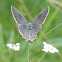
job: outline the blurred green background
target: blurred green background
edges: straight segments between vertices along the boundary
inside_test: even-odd
[[[28,62],[28,42],[23,38],[22,37],[18,31],[18,29],[17,25],[14,20],[11,12],[11,5],[12,5],[19,10],[21,14],[25,17],[28,22],[32,22],[32,21],[36,16],[36,15],[40,13],[40,11],[41,11],[48,6],[50,7],[49,15],[48,16],[45,22],[42,26],[43,28],[39,31],[37,35],[37,39],[34,40],[29,47],[29,61],[34,62],[62,62],[62,0],[55,0],[57,1],[53,0],[52,1],[50,0],[0,0],[0,62]],[[43,47],[43,43],[44,41],[51,44],[56,47],[59,51],[59,53],[53,53],[55,54],[47,53],[46,54],[42,51]],[[10,50],[6,45],[8,43],[17,43],[17,42],[21,44],[20,47],[20,51],[17,52],[17,51]]]

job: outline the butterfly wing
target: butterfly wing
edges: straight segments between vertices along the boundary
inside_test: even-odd
[[[11,11],[13,16],[15,20],[18,25],[18,29],[21,35],[23,36],[24,32],[27,31],[27,22],[23,15],[13,6],[11,6]]]
[[[17,24],[27,24],[27,22],[23,15],[13,6],[11,6],[11,11],[14,18]]]
[[[49,11],[49,7],[45,8],[41,13],[40,11],[40,15],[39,13],[38,16],[37,15],[32,23],[32,26],[35,32],[38,32],[39,29],[41,29],[41,24],[43,24],[44,23],[46,18],[48,15]]]

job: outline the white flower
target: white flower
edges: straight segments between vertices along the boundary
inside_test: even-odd
[[[7,48],[8,47],[13,50],[18,51],[20,50],[20,43],[15,43],[17,44],[7,44]]]
[[[10,49],[14,49],[13,48],[12,44],[7,44],[7,45]]]
[[[21,45],[19,44],[21,43],[16,43],[17,46]]]
[[[43,42],[44,46],[44,49],[41,50],[43,51],[52,53],[59,52],[58,49],[57,49],[51,45],[46,43],[47,42]]]

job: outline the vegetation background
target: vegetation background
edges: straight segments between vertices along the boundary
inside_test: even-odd
[[[62,62],[62,0],[0,0],[0,62]],[[45,22],[42,26],[43,28],[39,31],[37,35],[37,39],[32,42],[30,46],[29,44],[29,50],[28,47],[28,42],[24,39],[22,37],[18,31],[18,29],[17,25],[14,20],[11,12],[11,5],[12,5],[19,10],[21,14],[25,17],[28,22],[32,22],[33,20],[36,16],[36,15],[40,13],[40,11],[41,11],[48,6],[50,7],[49,15],[48,16]],[[46,53],[42,51],[43,47],[43,43],[44,41],[50,44],[51,44],[56,47],[59,51],[59,53],[53,53],[55,54],[47,53]],[[18,43],[22,44],[20,46],[20,51],[14,51],[9,49],[6,45],[8,43]]]

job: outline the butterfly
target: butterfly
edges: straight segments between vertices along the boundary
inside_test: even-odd
[[[33,23],[27,23],[27,22],[23,15],[13,6],[11,6],[11,10],[13,17],[18,25],[18,29],[20,33],[23,37],[24,38],[29,41],[32,41],[36,39],[37,38],[37,34],[40,29],[42,28],[42,24],[44,23],[46,18],[48,15],[49,11],[49,7],[47,7],[42,11],[38,14],[32,22]]]

